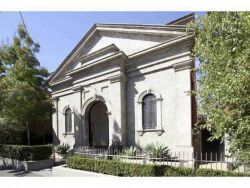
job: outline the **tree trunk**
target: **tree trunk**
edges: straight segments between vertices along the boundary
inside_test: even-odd
[[[27,140],[29,146],[30,144],[30,133],[29,126],[28,122],[26,122],[27,132]]]

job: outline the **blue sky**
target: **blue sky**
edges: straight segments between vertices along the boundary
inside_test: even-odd
[[[33,40],[39,43],[41,47],[40,52],[37,56],[42,66],[45,66],[51,73],[55,70],[74,47],[92,26],[95,23],[123,23],[146,24],[164,24],[168,22],[190,13],[192,12],[22,12],[28,31]],[[0,12],[0,41],[11,40],[17,29],[17,25],[21,22],[21,18],[18,12]]]

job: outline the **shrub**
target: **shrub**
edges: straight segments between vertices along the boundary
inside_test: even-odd
[[[31,146],[30,149],[31,156],[31,160],[41,160],[50,158],[50,157],[52,154],[52,146],[50,145],[37,145],[35,146]]]
[[[161,175],[160,170],[162,167],[158,166],[158,168],[155,167],[155,165],[145,165],[139,164],[125,163],[115,160],[101,160],[86,158],[78,156],[72,156],[74,157],[69,157],[66,159],[67,165],[71,168],[83,170],[96,172],[113,175],[120,176],[132,177],[135,176],[159,176]]]
[[[189,168],[173,167],[162,165],[135,164],[131,163],[127,163],[119,161],[101,160],[86,158],[79,156],[73,156],[66,159],[67,166],[71,168],[101,173],[113,175],[118,176],[132,177],[137,176],[250,176],[250,174],[246,173],[238,173],[221,171],[206,169],[195,169]]]
[[[159,160],[161,160],[165,158],[169,158],[170,157],[169,152],[169,151],[168,147],[163,145],[164,144],[160,144],[156,143],[157,144],[152,143],[150,144],[148,144],[145,148],[146,152],[150,158],[159,158]],[[154,160],[158,160],[156,159],[151,159]]]
[[[27,161],[30,160],[40,160],[47,159],[51,156],[52,152],[52,146],[50,145],[41,145],[31,146],[13,145],[0,145],[0,156],[4,158],[9,158],[14,159]]]
[[[62,145],[58,145],[56,148],[56,153],[61,154],[67,154],[70,148],[69,144],[65,144],[63,143]]]

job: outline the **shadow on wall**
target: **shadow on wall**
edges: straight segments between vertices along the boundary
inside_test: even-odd
[[[74,136],[75,140],[74,141],[75,145],[74,143],[73,148],[79,147],[81,144],[82,136],[81,132],[82,134],[82,128],[81,124],[82,118],[81,114],[78,110],[74,108],[73,110],[74,114],[73,112],[74,116],[74,134],[75,132]]]
[[[187,47],[187,46],[182,44],[178,44],[178,45],[182,45],[179,51],[174,48],[169,49],[169,48],[156,51],[152,53],[149,53],[142,58],[136,58],[130,61],[129,65],[126,69],[133,70],[135,71],[131,71],[126,75],[128,76],[127,89],[126,88],[127,94],[126,98],[127,104],[126,102],[127,108],[126,106],[127,112],[126,110],[127,116],[127,145],[136,145],[136,141],[135,138],[137,133],[136,130],[137,125],[136,122],[137,117],[135,117],[135,112],[137,103],[136,98],[137,100],[136,96],[145,90],[150,88],[152,86],[153,90],[155,85],[151,85],[152,81],[151,79],[148,83],[144,75],[140,70],[140,66],[148,65],[152,63],[153,62],[161,62],[164,58],[172,56],[177,55],[182,52],[184,52]],[[162,71],[166,69],[171,69],[171,66],[167,66],[164,68],[159,69],[149,72],[151,73],[159,71]],[[142,86],[140,91],[137,90],[138,86],[142,81],[144,83],[139,86]],[[142,114],[137,114],[140,115]]]
[[[135,105],[137,104],[136,97],[139,93],[137,89],[136,88],[136,82],[141,82],[145,80],[145,78],[142,73],[138,70],[134,71],[133,70],[133,74],[136,74],[137,76],[130,79],[128,79],[127,87],[126,91],[129,92],[126,96],[126,117],[127,115],[126,124],[126,145],[131,146],[136,146],[135,136],[136,132],[136,126],[137,126],[136,122],[135,111],[136,107]]]
[[[56,133],[55,132],[54,128],[53,131],[53,144],[55,145],[59,145],[60,143],[60,141]]]
[[[120,134],[121,136],[121,129],[118,124],[116,120],[114,120],[114,122],[113,131],[114,131],[112,135],[112,140],[111,147],[117,147],[121,146],[122,142],[121,144]]]
[[[120,133],[121,135],[121,129],[118,124],[116,120],[114,120],[114,125],[113,130],[114,128],[114,133],[119,135]]]

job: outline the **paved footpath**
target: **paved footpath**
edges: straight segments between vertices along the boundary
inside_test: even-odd
[[[53,177],[115,177],[110,175],[98,173],[86,171],[79,170],[75,169],[67,168],[66,165],[60,165],[62,166],[53,167],[52,174]]]
[[[113,177],[110,175],[108,175],[97,173],[85,171],[72,169],[66,167],[66,165],[60,165],[62,166],[57,166],[49,169],[45,169],[37,171],[30,171],[28,172],[24,171],[20,171],[12,169],[7,169],[1,166],[0,167],[0,177]]]
[[[36,171],[28,171],[30,172],[23,171],[12,169],[8,169],[1,167],[0,168],[0,177],[52,177],[52,169],[50,168],[51,169],[47,169]]]

